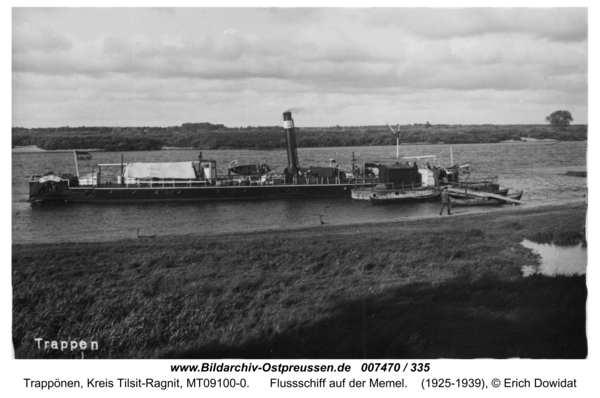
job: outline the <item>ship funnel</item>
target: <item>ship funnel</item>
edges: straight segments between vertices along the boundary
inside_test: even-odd
[[[286,132],[287,151],[288,161],[288,170],[291,175],[297,175],[299,170],[298,160],[296,139],[294,125],[291,113],[291,111],[287,111],[283,113],[283,127]]]

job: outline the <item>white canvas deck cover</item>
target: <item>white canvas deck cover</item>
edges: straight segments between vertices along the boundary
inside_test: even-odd
[[[192,162],[175,162],[171,163],[128,163],[124,172],[124,178],[149,178],[172,179],[195,179],[196,175],[193,167]]]

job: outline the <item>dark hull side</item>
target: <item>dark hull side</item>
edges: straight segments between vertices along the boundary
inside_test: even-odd
[[[42,191],[43,195],[39,193],[39,183],[30,182],[30,201],[35,202],[129,202],[152,201],[196,201],[272,199],[281,198],[326,197],[350,197],[352,184],[289,185],[245,186],[223,186],[189,187],[123,187],[117,186],[96,188],[86,187],[60,187],[49,193]]]

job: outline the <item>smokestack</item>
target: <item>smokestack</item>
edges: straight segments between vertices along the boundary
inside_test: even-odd
[[[297,148],[294,125],[291,113],[291,111],[287,111],[283,113],[283,126],[286,132],[287,149],[288,163],[288,170],[291,175],[297,175],[299,168],[298,161]]]

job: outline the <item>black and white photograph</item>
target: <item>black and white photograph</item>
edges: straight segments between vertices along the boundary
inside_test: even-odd
[[[588,124],[588,7],[373,7],[345,7],[12,7],[11,230],[12,347],[14,359],[90,360],[139,359],[164,360],[347,360],[418,361],[442,359],[589,359],[588,264]]]

